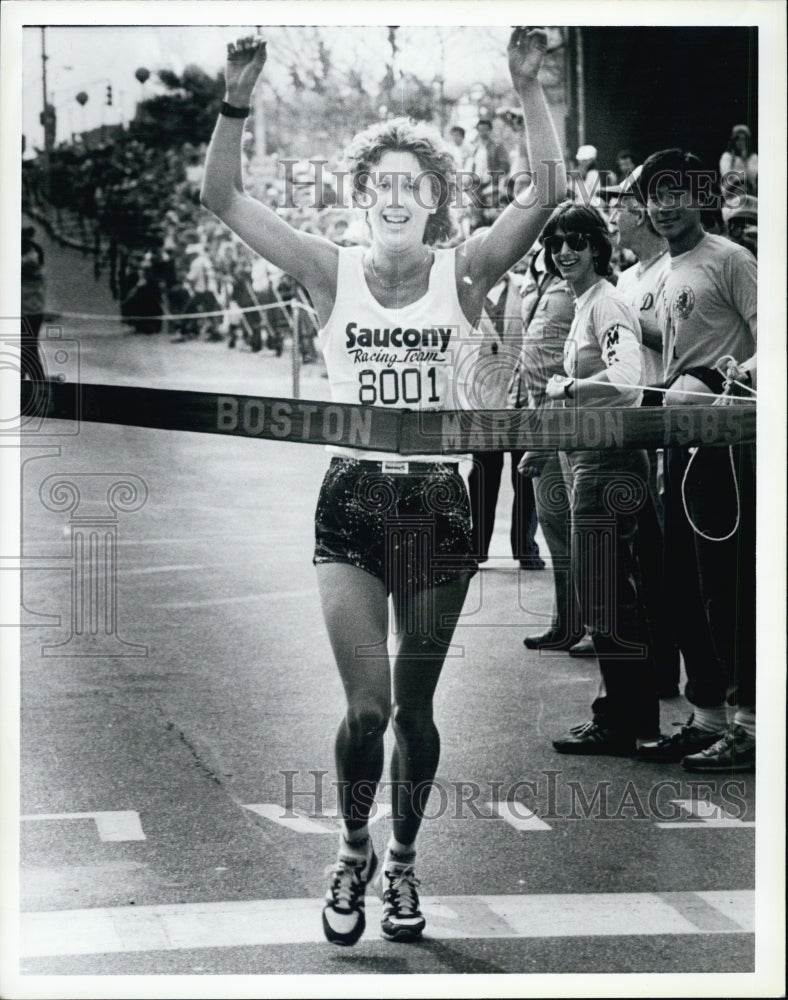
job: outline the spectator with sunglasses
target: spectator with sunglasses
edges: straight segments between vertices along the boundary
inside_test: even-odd
[[[584,625],[591,631],[601,674],[600,692],[592,704],[592,720],[574,727],[552,743],[560,753],[630,755],[639,741],[651,739],[659,732],[659,705],[637,580],[635,547],[638,509],[647,494],[649,465],[645,450],[602,449],[561,453],[571,487],[571,570]],[[566,280],[575,299],[575,315],[564,348],[564,376],[556,375],[546,385],[547,398],[582,407],[638,407],[642,397],[641,330],[633,308],[607,279],[613,249],[605,220],[594,207],[565,202],[555,210],[542,232],[546,270]]]

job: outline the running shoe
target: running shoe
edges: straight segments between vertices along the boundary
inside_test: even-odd
[[[421,884],[415,875],[413,865],[406,865],[383,871],[382,875],[383,893],[383,911],[381,929],[383,937],[392,941],[407,942],[419,939],[427,922],[420,911],[417,887]]]
[[[365,911],[365,891],[376,870],[378,860],[373,848],[368,858],[364,859],[340,857],[330,872],[330,882],[325,897],[325,903],[322,914],[323,931],[328,942],[341,946],[352,946],[360,939],[366,926]]]
[[[755,768],[755,740],[741,726],[734,726],[732,730],[709,747],[697,753],[685,756],[682,761],[682,767],[687,770],[696,772],[725,773],[754,772]]]
[[[553,748],[560,753],[584,755],[630,755],[635,749],[635,739],[631,736],[617,733],[599,724],[594,720],[571,728],[568,733],[552,741]]]
[[[657,740],[641,744],[638,748],[637,753],[639,759],[652,763],[678,763],[688,756],[703,751],[722,738],[725,733],[700,729],[693,725],[693,715],[675,734],[661,737]]]

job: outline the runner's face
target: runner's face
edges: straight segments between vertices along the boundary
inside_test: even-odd
[[[655,229],[671,243],[688,235],[700,226],[700,208],[693,202],[691,193],[670,183],[658,184],[655,191],[649,194],[647,204],[648,213]]]
[[[422,243],[426,225],[436,206],[434,185],[412,153],[387,151],[372,169],[369,186],[370,204],[368,216],[373,242],[400,251]]]

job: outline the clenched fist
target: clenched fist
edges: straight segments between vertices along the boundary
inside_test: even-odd
[[[225,71],[226,89],[226,98],[228,103],[238,106],[248,106],[255,86],[266,60],[266,43],[263,39],[249,36],[234,43],[229,43],[227,49],[227,58]]]

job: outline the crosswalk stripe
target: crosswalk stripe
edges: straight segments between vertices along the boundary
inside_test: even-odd
[[[289,810],[275,803],[258,803],[256,804],[246,804],[242,807],[295,832],[301,834],[315,834],[337,836],[340,829],[340,815],[334,810],[328,810],[322,813],[322,818],[331,821],[326,824],[315,820],[295,809]],[[375,813],[369,817],[368,822],[370,826],[391,814],[391,805],[384,803],[376,804]]]
[[[688,892],[448,896],[426,897],[421,901],[430,937],[437,939],[518,938],[754,933],[754,891],[744,890]],[[21,954],[22,958],[308,943],[323,942],[320,918],[320,899],[271,899],[202,903],[26,913],[21,916]],[[369,898],[366,908],[371,929],[380,918],[381,904],[377,898]]]
[[[117,810],[115,811],[99,811],[70,813],[32,814],[20,816],[20,821],[30,822],[35,821],[52,821],[82,819],[94,819],[99,837],[102,841],[116,842],[145,840],[146,836],[143,831],[138,812],[129,810]]]
[[[534,813],[521,804],[510,801],[504,802],[493,802],[487,803],[487,807],[491,814],[503,820],[519,832],[531,832],[539,830],[552,830],[551,826],[542,820]]]
[[[244,603],[262,603],[277,600],[305,597],[312,597],[311,591],[299,590],[292,590],[250,594],[238,594],[228,597],[218,597],[202,600],[176,601],[168,601],[152,604],[151,608],[169,610],[184,610],[206,608],[227,605],[238,605]]]

